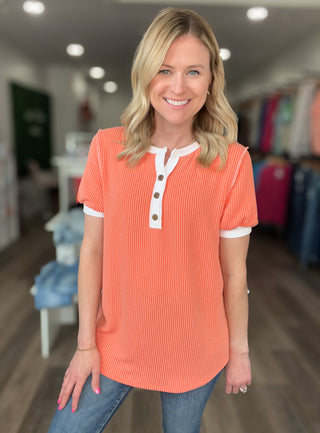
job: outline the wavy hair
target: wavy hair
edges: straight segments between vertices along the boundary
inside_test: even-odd
[[[145,33],[136,51],[133,62],[131,77],[133,95],[121,118],[125,134],[123,145],[123,151],[118,155],[118,159],[127,158],[128,165],[136,165],[148,150],[151,144],[151,137],[155,129],[154,118],[154,110],[150,103],[149,90],[149,84],[159,70],[170,46],[174,40],[183,35],[190,34],[198,38],[209,49],[212,75],[212,81],[205,104],[195,116],[193,120],[192,129],[193,137],[200,145],[200,152],[197,160],[203,167],[208,167],[216,157],[220,156],[220,168],[226,163],[228,145],[236,140],[237,134],[237,123],[236,116],[229,104],[224,93],[225,85],[225,80],[223,64],[219,52],[218,44],[211,28],[207,22],[194,11],[183,9],[166,8],[157,15]]]

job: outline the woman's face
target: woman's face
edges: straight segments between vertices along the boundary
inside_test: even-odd
[[[193,119],[205,103],[208,91],[212,78],[210,66],[210,56],[209,51],[199,39],[189,34],[177,38],[170,46],[160,70],[152,80],[149,86],[149,90],[150,100],[155,112],[155,124],[156,128],[174,127],[179,128],[188,128],[188,134],[191,128]]]

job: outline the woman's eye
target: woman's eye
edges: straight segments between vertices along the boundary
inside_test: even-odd
[[[189,73],[189,75],[194,76],[199,75],[199,71],[195,70],[190,70]]]
[[[161,70],[160,69],[159,74],[166,75],[167,75],[171,72],[168,70]]]

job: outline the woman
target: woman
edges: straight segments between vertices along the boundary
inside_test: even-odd
[[[224,95],[224,74],[218,46],[211,29],[204,20],[192,11],[168,8],[160,12],[145,34],[137,50],[132,71],[133,98],[122,118],[123,127],[100,130],[93,139],[77,199],[84,204],[85,232],[80,256],[79,279],[79,323],[78,348],[66,372],[50,432],[101,432],[132,387],[161,391],[164,433],[194,433],[199,431],[202,413],[222,369],[226,368],[226,393],[245,392],[252,381],[247,336],[248,310],[246,276],[246,259],[251,229],[257,222],[256,207],[251,162],[247,150],[235,141],[237,132],[236,118]]]

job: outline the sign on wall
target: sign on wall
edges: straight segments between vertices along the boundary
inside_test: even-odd
[[[13,113],[13,120],[15,147],[19,177],[27,174],[27,165],[29,160],[36,160],[42,168],[47,168],[50,166],[51,148],[51,122],[50,97],[47,93],[29,88],[12,82],[10,85]]]

